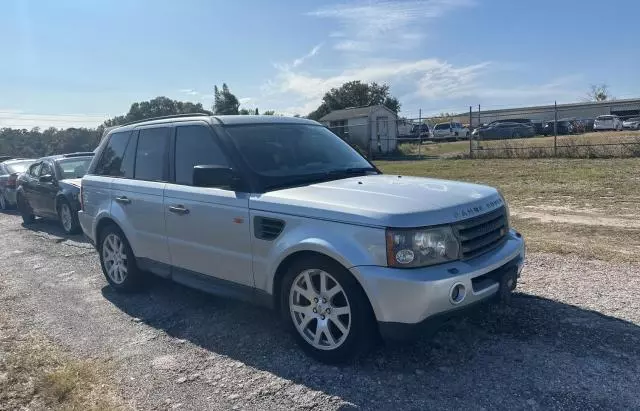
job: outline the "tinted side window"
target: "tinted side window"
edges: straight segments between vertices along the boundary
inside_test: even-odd
[[[193,185],[193,167],[197,165],[216,165],[227,166],[228,163],[223,153],[215,142],[209,129],[205,126],[183,126],[177,128],[176,135],[175,162],[176,184]]]
[[[124,132],[114,133],[109,137],[109,141],[103,151],[95,170],[95,174],[99,175],[121,177],[125,175],[125,171],[123,165],[125,151],[129,143],[131,132]]]
[[[134,178],[142,180],[157,181],[166,181],[168,178],[168,146],[171,128],[158,128],[142,129],[139,133],[136,154]]]
[[[39,176],[50,175],[55,175],[53,170],[51,166],[48,162],[43,162],[39,174]]]
[[[38,164],[35,164],[30,167],[28,172],[30,176],[35,177],[37,177],[39,174],[40,169],[42,164],[40,163],[36,163]]]

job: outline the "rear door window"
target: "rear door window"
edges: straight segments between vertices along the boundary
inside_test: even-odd
[[[141,129],[139,133],[135,161],[135,165],[134,178],[137,179],[151,181],[168,181],[168,151],[171,127],[160,127],[155,128]]]
[[[125,132],[119,132],[111,134],[109,141],[103,151],[94,173],[97,175],[119,177],[127,177],[127,171],[131,172],[133,170],[126,170],[125,153],[130,141],[131,131],[127,131]]]

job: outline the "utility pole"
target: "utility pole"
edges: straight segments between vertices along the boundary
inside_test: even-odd
[[[469,157],[471,158],[473,157],[472,140],[472,135],[471,131],[472,125],[472,106],[470,106],[469,109]]]
[[[557,157],[557,126],[558,118],[557,105],[557,101],[555,101],[554,104],[554,157]]]
[[[418,128],[418,156],[420,160],[421,158],[421,153],[422,137],[421,135],[422,133],[421,111],[421,108],[419,109]]]

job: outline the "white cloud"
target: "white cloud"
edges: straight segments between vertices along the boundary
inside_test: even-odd
[[[19,110],[9,109],[0,109],[0,128],[6,127],[11,128],[30,129],[34,127],[39,127],[43,129],[51,127],[60,128],[78,127],[95,128],[104,122],[110,116],[106,115],[72,114],[58,114],[26,113]]]
[[[197,91],[192,89],[180,89],[179,92],[192,96],[196,96],[201,94]]]
[[[322,44],[317,44],[319,45],[314,46],[310,52],[303,56],[294,60],[292,66],[294,68],[301,65],[304,61],[316,55],[319,51],[322,46]]]
[[[431,99],[448,96],[452,93],[463,94],[474,88],[476,79],[490,66],[488,62],[467,66],[457,67],[437,59],[424,59],[416,61],[397,61],[393,60],[381,61],[357,68],[346,69],[336,75],[324,77],[295,71],[287,68],[282,68],[277,78],[268,85],[267,90],[274,95],[280,94],[289,96],[301,105],[296,107],[290,107],[285,111],[291,111],[307,113],[317,107],[324,93],[349,81],[356,80],[394,84],[397,89],[406,88],[406,94],[412,94]]]
[[[446,13],[461,7],[475,5],[475,0],[399,0],[397,1],[372,1],[322,7],[307,14],[316,17],[336,20],[340,24],[341,30],[332,32],[330,37],[339,38],[338,42],[334,44],[334,48],[343,51],[369,51],[374,48],[379,49],[383,47],[400,48],[408,48],[416,45],[424,36],[423,31],[428,25],[427,20],[437,19]]]

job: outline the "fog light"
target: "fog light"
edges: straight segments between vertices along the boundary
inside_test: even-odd
[[[466,295],[466,289],[464,285],[460,283],[457,283],[452,287],[450,295],[450,300],[453,304],[457,304],[463,301]]]
[[[413,251],[409,249],[405,249],[398,251],[396,254],[396,261],[400,264],[408,264],[412,262],[413,262],[415,256]]]

